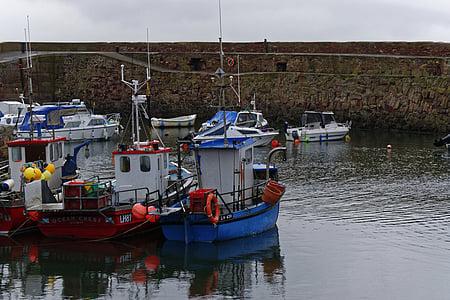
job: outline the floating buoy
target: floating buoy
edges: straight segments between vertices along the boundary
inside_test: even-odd
[[[23,171],[23,175],[26,180],[29,181],[33,180],[35,176],[34,169],[35,168],[29,167],[27,168]]]
[[[144,261],[144,263],[148,271],[156,271],[158,268],[160,264],[160,260],[158,256],[154,255],[149,255]]]
[[[52,174],[49,170],[45,170],[42,174],[43,179],[41,180],[49,181],[51,179],[52,175]]]
[[[133,218],[140,220],[146,219],[145,218],[147,214],[147,208],[143,205],[141,203],[137,203],[133,205],[132,210],[132,214]]]
[[[40,180],[42,176],[42,172],[41,171],[39,168],[35,168],[33,169],[34,171],[34,180]]]
[[[55,170],[55,165],[51,163],[49,164],[45,167],[45,170],[49,171],[51,174],[54,174]]]
[[[280,142],[277,140],[275,139],[271,141],[271,147],[274,148],[278,147],[280,146]]]
[[[392,148],[392,147],[389,143],[386,148],[389,150],[393,149]]]
[[[344,138],[345,142],[347,142],[347,143],[351,141],[351,137],[348,135],[347,134]]]
[[[295,139],[294,142],[295,145],[299,145],[301,142],[301,140],[299,139]]]

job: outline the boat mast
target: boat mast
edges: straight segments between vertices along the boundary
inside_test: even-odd
[[[132,133],[132,139],[133,145],[140,149],[140,134],[139,119],[140,121],[139,113],[140,105],[146,103],[146,96],[138,94],[139,90],[146,86],[148,87],[148,82],[149,84],[151,78],[150,75],[150,65],[149,52],[148,54],[148,64],[146,68],[146,79],[142,84],[137,80],[132,80],[129,82],[125,80],[124,75],[124,69],[125,67],[122,63],[121,68],[121,82],[128,86],[132,91],[131,103],[132,105],[131,113]],[[147,29],[147,40],[148,38],[148,27]],[[148,50],[148,44],[147,42],[147,52]],[[145,115],[145,109],[144,112]]]
[[[223,112],[224,134],[224,144],[227,145],[228,143],[227,136],[226,115],[225,102],[224,77],[225,73],[223,70],[223,60],[224,52],[223,54],[222,35],[222,21],[221,4],[221,0],[218,0],[219,16],[219,36],[220,58],[220,67],[221,68],[216,71],[216,76],[220,76],[220,90],[219,94],[220,104],[222,107]]]
[[[24,28],[25,38],[25,44],[26,56],[27,68],[26,66],[27,71],[29,84],[28,83],[29,97],[29,102],[30,122],[30,138],[33,139],[34,135],[33,112],[33,99],[32,74],[32,68],[31,45],[31,41],[30,28],[29,15],[27,15],[27,28]]]

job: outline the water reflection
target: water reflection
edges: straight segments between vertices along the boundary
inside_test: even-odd
[[[213,244],[205,243],[194,243],[187,246],[179,242],[165,241],[161,249],[161,268],[160,273],[165,277],[172,277],[182,270],[191,274],[189,293],[190,297],[213,295],[226,295],[236,297],[245,297],[250,296],[252,285],[262,285],[269,289],[283,293],[284,277],[284,267],[279,245],[278,228],[274,229],[256,236]]]
[[[159,294],[166,284],[174,280],[185,282],[186,276],[190,278],[186,291],[177,291],[178,296],[187,295],[191,297],[210,295],[223,295],[246,296],[254,285],[269,284],[271,289],[283,292],[284,276],[283,258],[280,253],[278,230],[275,229],[257,236],[216,244],[194,244],[187,246],[178,243],[162,242],[160,238],[134,238],[121,241],[99,242],[72,242],[44,239],[37,235],[16,239],[2,239],[0,249],[0,291],[2,296],[23,297],[36,297],[45,296],[79,298],[94,298],[103,296],[122,297],[129,292],[141,297]]]
[[[147,271],[154,272],[158,267],[159,260],[157,254],[159,239],[150,240],[141,238],[124,241],[106,242],[72,242],[44,239],[40,236],[31,240],[28,236],[17,240],[3,239],[0,248],[0,265],[1,271],[0,290],[4,296],[11,292],[14,297],[45,296],[55,296],[81,298],[93,298],[109,294],[114,294],[114,288],[117,282],[122,280],[140,282]]]

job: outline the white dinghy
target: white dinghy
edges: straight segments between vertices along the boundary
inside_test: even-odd
[[[151,122],[152,126],[157,128],[172,127],[193,127],[197,116],[196,114],[191,114],[193,115],[178,116],[180,117],[170,118],[154,118],[156,117],[151,118]]]

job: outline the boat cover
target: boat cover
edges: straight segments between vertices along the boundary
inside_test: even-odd
[[[223,148],[230,149],[239,149],[243,147],[254,143],[256,141],[252,138],[249,138],[244,137],[240,138],[227,138],[227,144],[224,143],[224,139],[218,139],[201,143],[198,147],[200,149],[225,149]]]
[[[213,122],[218,124],[223,123],[223,117],[224,111],[220,110],[209,120],[205,123],[210,124],[214,123]],[[226,113],[225,117],[226,117],[227,124],[231,122],[232,123],[234,123],[236,120],[238,113],[239,112],[233,111],[225,111]]]
[[[64,124],[62,118],[64,116],[73,115],[77,113],[77,109],[84,108],[84,106],[74,105],[63,105],[59,106],[55,105],[44,105],[33,108],[33,115],[35,115],[43,117],[42,127],[48,129],[56,129],[63,128]],[[27,112],[22,123],[19,128],[22,131],[30,131],[30,114],[31,113]]]

